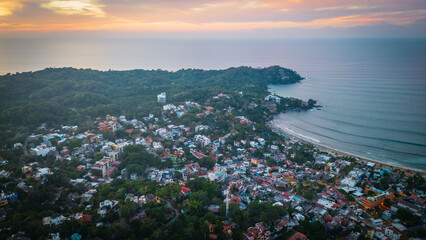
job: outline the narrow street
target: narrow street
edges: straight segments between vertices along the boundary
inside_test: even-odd
[[[176,220],[178,216],[178,212],[171,204],[167,199],[166,203],[166,207],[170,208],[175,212],[175,216],[165,225],[169,226]]]

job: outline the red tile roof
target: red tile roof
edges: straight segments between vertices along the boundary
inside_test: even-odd
[[[287,240],[306,240],[307,238],[307,236],[299,232],[297,232]]]
[[[192,190],[191,189],[186,187],[182,187],[181,189],[181,193],[184,194],[188,193]]]
[[[196,158],[200,159],[204,157],[208,157],[207,156],[201,153],[194,151],[192,151],[192,153]]]

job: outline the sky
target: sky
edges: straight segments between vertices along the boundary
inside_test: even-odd
[[[0,37],[28,36],[75,35],[97,35],[102,34],[115,36],[172,37],[213,37],[217,38],[236,37],[269,38],[304,37],[308,38],[347,37],[426,37],[426,0],[359,0],[355,1],[339,0],[212,0],[0,0]]]

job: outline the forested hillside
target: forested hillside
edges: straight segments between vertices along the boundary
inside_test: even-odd
[[[0,138],[5,139],[11,139],[18,142],[23,134],[15,134],[25,132],[30,128],[46,123],[52,126],[63,124],[80,124],[99,116],[110,114],[118,115],[123,114],[130,116],[140,117],[160,110],[156,101],[156,95],[162,92],[166,92],[168,102],[196,101],[201,103],[219,92],[226,93],[235,93],[241,91],[246,95],[260,97],[267,94],[267,84],[283,84],[299,82],[302,78],[292,70],[276,66],[259,69],[248,67],[231,68],[224,70],[211,70],[187,69],[174,72],[159,70],[100,71],[88,69],[60,68],[48,68],[40,71],[11,74],[0,76]]]

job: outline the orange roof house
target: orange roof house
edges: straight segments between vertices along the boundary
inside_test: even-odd
[[[113,128],[111,124],[107,122],[105,122],[101,124],[101,131],[105,132],[106,131],[111,131]]]
[[[306,240],[307,238],[307,236],[299,232],[296,232],[296,233],[292,235],[289,239],[290,240]]]

